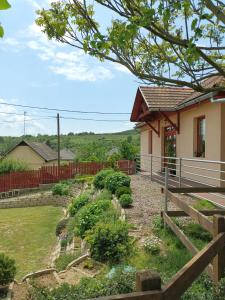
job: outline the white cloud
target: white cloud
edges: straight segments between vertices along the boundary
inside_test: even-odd
[[[88,81],[107,80],[113,78],[113,74],[109,67],[105,67],[95,59],[92,59],[85,55],[82,50],[76,49],[72,51],[68,51],[68,47],[56,41],[49,41],[36,24],[32,24],[28,29],[28,35],[31,39],[27,42],[27,46],[32,50],[36,51],[41,60],[48,62],[48,67],[53,73],[64,76],[68,80]]]
[[[12,101],[5,99],[0,98],[0,133],[2,135],[12,134],[17,135],[22,135],[23,133],[24,121],[23,111],[19,111],[16,106],[15,108],[14,106],[1,104],[2,103],[4,103],[15,104],[15,100]],[[45,130],[45,127],[37,120],[38,118],[34,116],[31,116],[27,115],[25,121],[26,119],[26,132],[29,134],[34,134],[41,130]]]

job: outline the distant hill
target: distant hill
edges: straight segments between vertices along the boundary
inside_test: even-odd
[[[87,160],[101,160],[105,158],[107,154],[113,149],[120,146],[121,142],[128,139],[134,147],[139,148],[140,141],[139,140],[139,134],[138,130],[133,129],[126,131],[111,133],[96,134],[92,132],[83,132],[75,134],[71,132],[66,135],[61,135],[61,148],[65,148],[69,149],[75,153],[78,159]],[[25,139],[32,141],[43,142],[47,144],[54,149],[57,149],[57,135],[39,135],[37,136],[26,135]],[[23,137],[9,137],[0,137],[0,154],[3,154],[21,140]]]

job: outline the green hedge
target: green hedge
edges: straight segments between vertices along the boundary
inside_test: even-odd
[[[114,172],[106,177],[105,182],[105,187],[113,193],[115,193],[117,189],[124,186],[129,187],[130,187],[130,182],[131,180],[129,176],[124,174],[125,173],[119,172]]]
[[[105,185],[105,180],[108,175],[109,177],[109,175],[114,173],[114,170],[112,169],[104,169],[102,170],[95,175],[93,183],[95,188],[98,189],[103,189]]]

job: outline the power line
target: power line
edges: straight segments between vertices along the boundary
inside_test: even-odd
[[[90,111],[72,110],[67,109],[51,108],[45,107],[33,106],[17,104],[8,103],[4,102],[1,102],[0,105],[4,105],[18,107],[27,108],[43,110],[54,111],[63,112],[74,113],[91,114],[111,115],[130,115],[130,113],[116,112],[106,112],[94,111]]]
[[[60,116],[61,119],[69,120],[73,120],[88,121],[103,122],[121,122],[119,123],[124,122],[129,122],[129,120],[121,120],[105,119],[98,119],[86,118],[82,118],[66,117]]]

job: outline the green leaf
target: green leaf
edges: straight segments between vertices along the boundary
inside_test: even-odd
[[[0,0],[0,10],[5,10],[11,8],[11,6],[7,0]]]
[[[2,26],[0,24],[0,37],[1,39],[4,35],[4,30]]]

